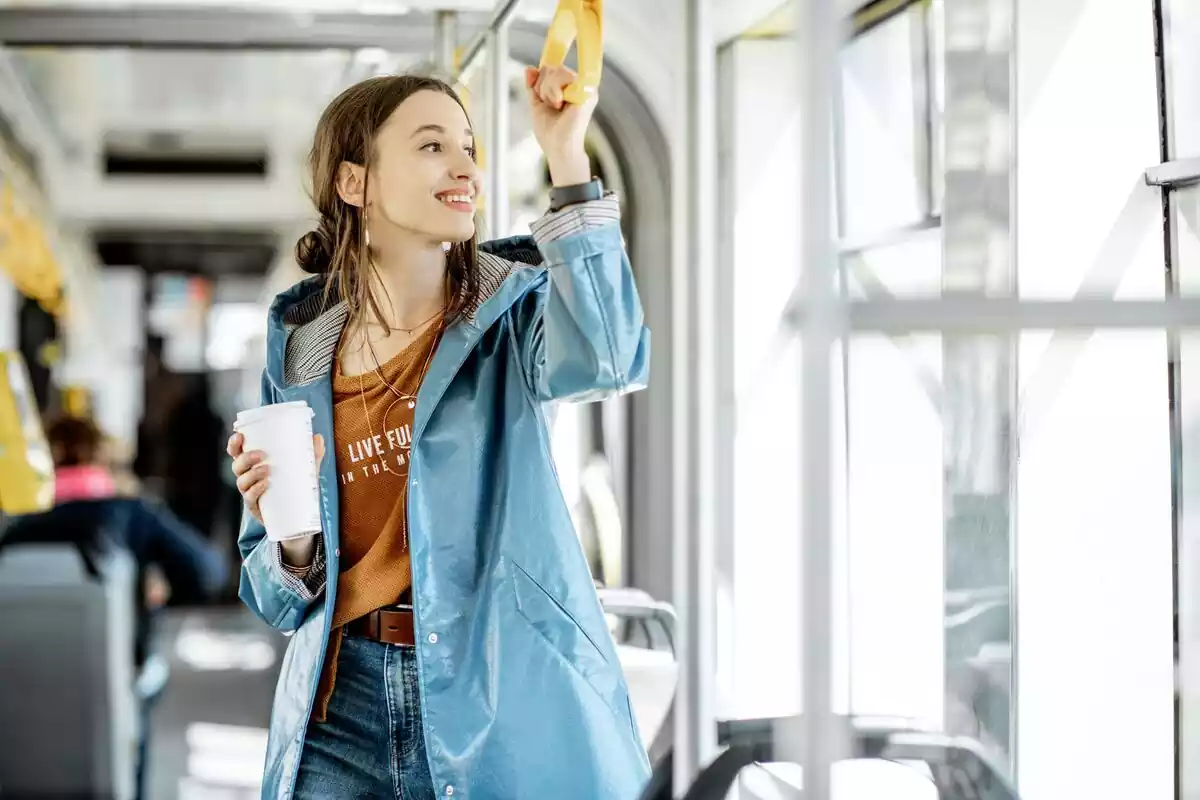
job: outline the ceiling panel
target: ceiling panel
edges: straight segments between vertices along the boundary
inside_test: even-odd
[[[15,61],[65,135],[93,139],[101,132],[111,130],[201,130],[219,128],[229,132],[283,129],[313,120],[323,106],[353,75],[354,57],[348,52],[329,51],[305,53],[93,50],[61,50],[15,51]]]

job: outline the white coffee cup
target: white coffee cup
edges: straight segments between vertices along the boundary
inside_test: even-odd
[[[313,442],[312,419],[315,413],[304,401],[268,405],[239,412],[233,428],[244,437],[243,451],[259,450],[265,454],[264,460],[270,469],[267,488],[259,501],[259,507],[268,538],[273,541],[287,540],[320,533],[322,529],[317,467]]]

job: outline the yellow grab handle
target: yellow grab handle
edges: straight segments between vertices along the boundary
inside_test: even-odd
[[[603,0],[559,0],[557,9],[548,31],[540,61],[540,67],[563,65],[573,42],[576,46],[578,66],[576,80],[564,90],[564,101],[575,104],[582,104],[597,91],[601,79],[603,59]]]
[[[55,485],[53,460],[45,437],[25,362],[19,353],[14,351],[0,352],[0,486],[5,487],[0,499],[0,511],[12,515],[28,514],[47,510],[53,505]]]

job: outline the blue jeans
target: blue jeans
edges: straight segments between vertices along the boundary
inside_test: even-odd
[[[345,634],[341,643],[333,692],[324,722],[310,722],[302,751],[294,800],[340,800],[344,798],[394,798],[398,800],[433,800],[435,796],[426,753],[420,707],[415,649],[376,642]]]

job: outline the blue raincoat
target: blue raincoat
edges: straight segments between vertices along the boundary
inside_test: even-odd
[[[611,196],[553,213],[532,226],[534,234],[481,246],[482,297],[443,336],[418,396],[411,448],[408,509],[418,659],[427,751],[434,783],[440,796],[486,800],[635,800],[649,775],[649,763],[636,727],[624,676],[551,459],[548,413],[554,401],[595,401],[646,386],[651,343],[620,231],[618,202]],[[335,459],[324,458],[319,479],[324,532],[314,573],[304,580],[281,568],[279,547],[265,538],[263,527],[246,514],[239,542],[242,557],[241,599],[269,625],[291,634],[274,700],[262,793],[263,798],[291,797],[328,639],[339,574],[338,488]],[[268,318],[268,363],[262,379],[262,403],[305,400],[315,411],[314,430],[332,443],[331,367],[348,311],[344,303],[324,299],[322,278],[316,276],[278,295]]]

